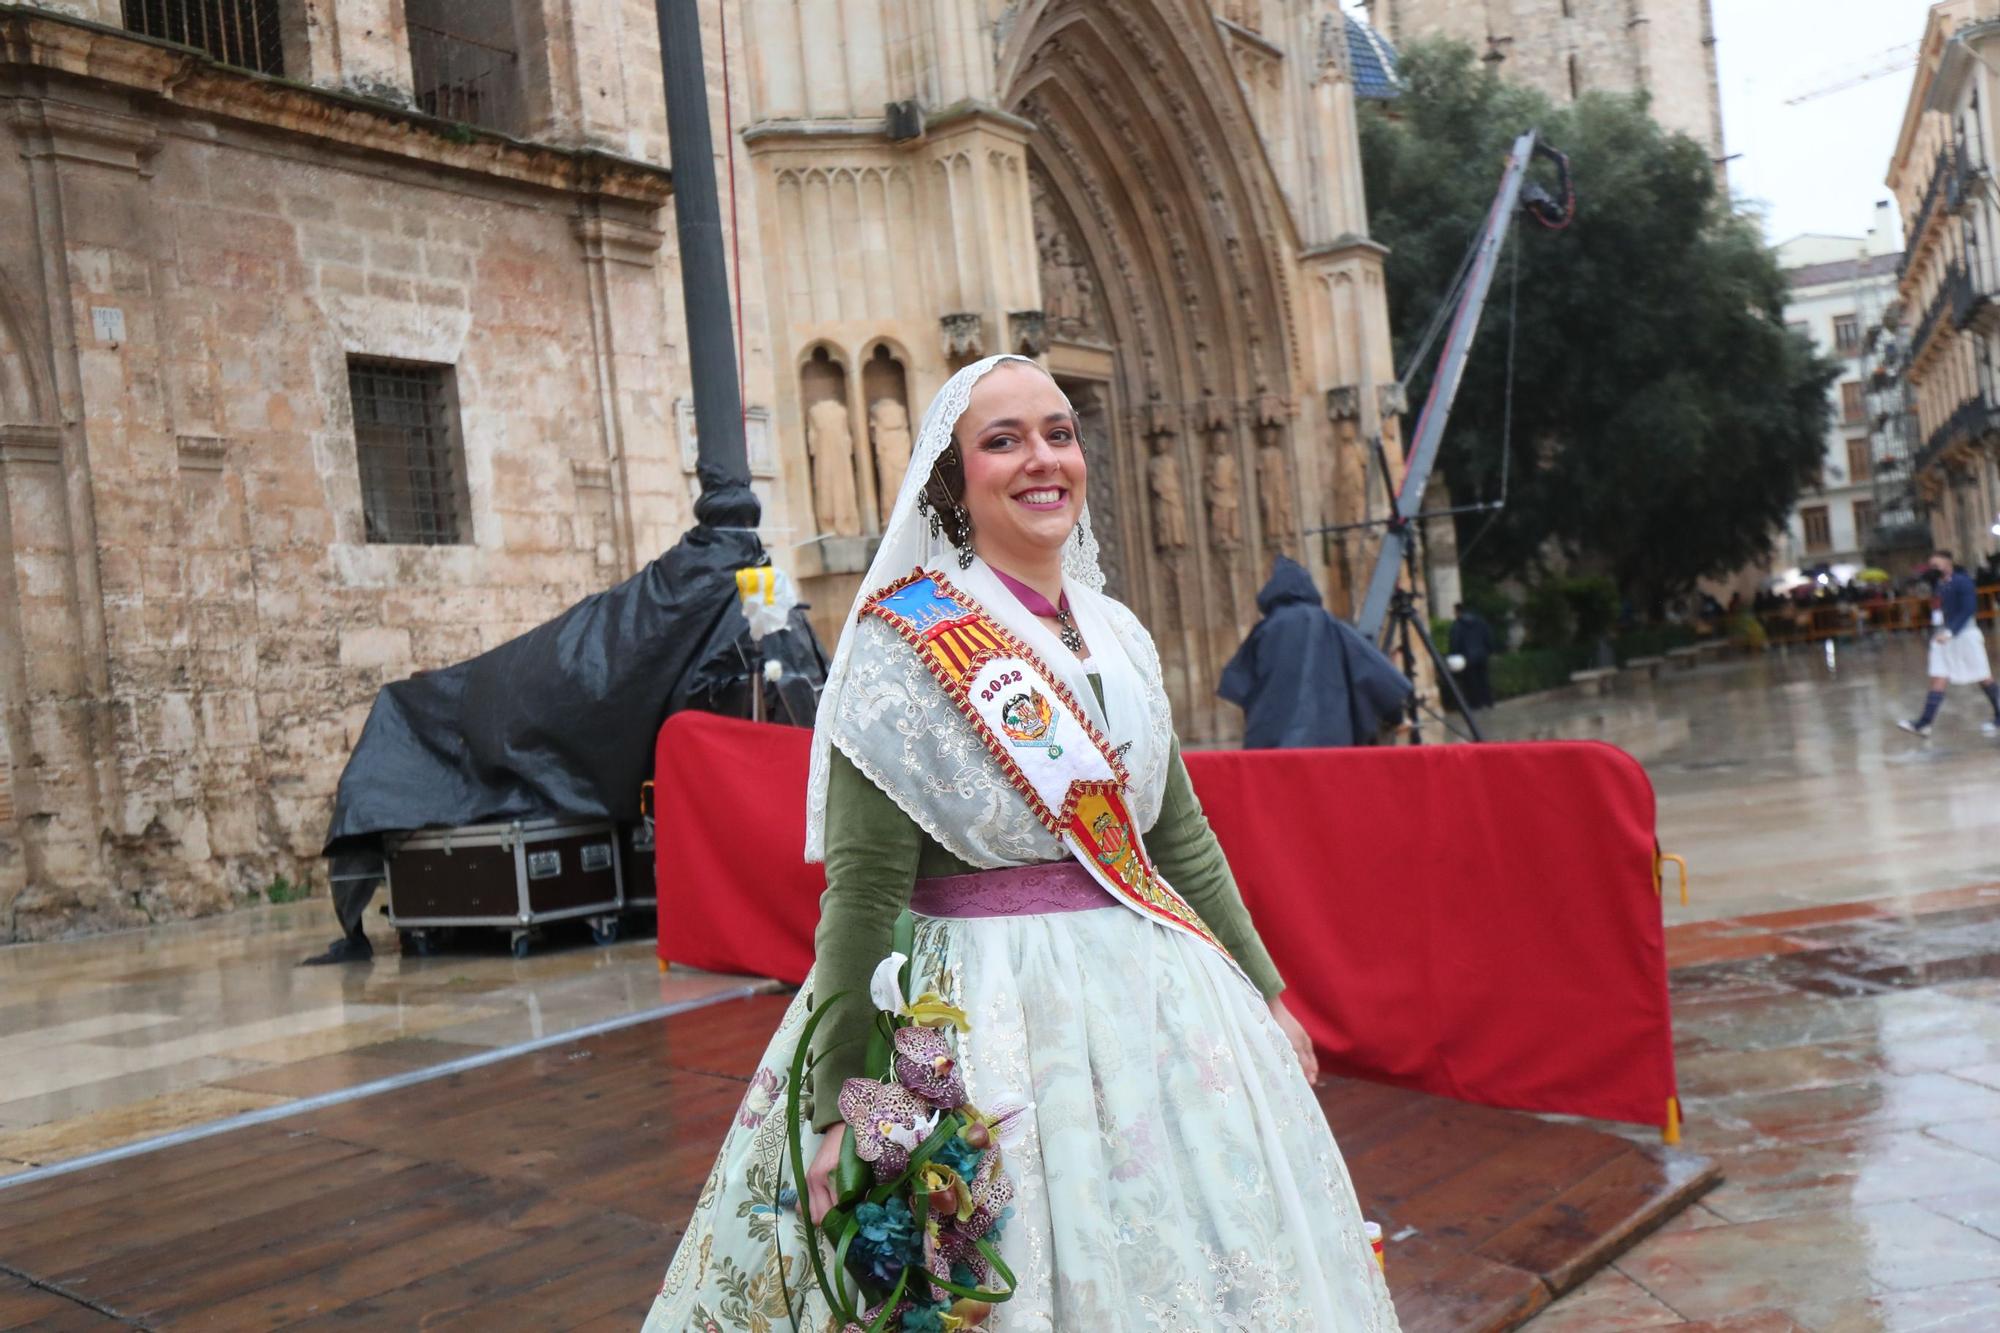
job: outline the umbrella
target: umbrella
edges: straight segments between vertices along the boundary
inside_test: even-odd
[[[1862,570],[1855,576],[1855,581],[1865,583],[1887,583],[1893,581],[1893,576],[1887,571],[1877,567],[1870,567]]]
[[[1783,595],[1802,587],[1807,587],[1813,583],[1813,579],[1794,567],[1769,579],[1766,584],[1767,589],[1774,594]]]

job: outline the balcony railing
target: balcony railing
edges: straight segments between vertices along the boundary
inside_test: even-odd
[[[414,92],[418,109],[443,119],[511,134],[520,132],[519,60],[515,51],[413,21],[408,23]]]
[[[1987,284],[1976,281],[1967,267],[1963,263],[1954,262],[1945,275],[1944,288],[1949,294],[1952,323],[1956,328],[1965,329],[1986,314],[1993,302],[1993,293],[1986,290]]]
[[[1954,273],[1963,277],[1963,268],[1956,260],[1947,268],[1938,288],[1917,324],[1911,343],[1911,359],[1914,361],[1922,357],[1933,336],[1943,325],[1952,308]]]
[[[1920,473],[1937,463],[1947,449],[1961,441],[1976,443],[2000,428],[2000,411],[1981,394],[1968,399],[1960,404],[1947,419],[1931,432],[1914,461],[1913,473]]]
[[[1878,515],[1872,532],[1863,542],[1869,551],[1889,551],[1925,546],[1933,540],[1928,519],[1913,512],[1898,514]]]
[[[1976,173],[1963,151],[1948,143],[1938,152],[1910,232],[1912,242],[1921,236],[1934,217],[1954,215],[1972,198],[1972,186]]]
[[[1936,214],[1939,202],[1944,199],[1949,207],[1947,183],[1951,175],[1951,161],[1954,156],[1951,147],[1947,146],[1939,151],[1928,179],[1924,193],[1909,230],[1911,244],[1909,248],[1913,251]]]
[[[276,76],[285,74],[277,0],[122,0],[123,26],[129,31],[200,49],[221,63]]]

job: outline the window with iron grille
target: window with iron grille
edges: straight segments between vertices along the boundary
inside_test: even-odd
[[[409,40],[415,101],[421,111],[440,118],[512,134],[521,132],[520,70],[511,4],[504,0],[406,0],[406,26]]]
[[[463,449],[459,431],[450,367],[350,357],[349,374],[366,539],[370,543],[434,545],[469,542],[470,525]]]
[[[1836,349],[1840,355],[1851,356],[1858,354],[1861,344],[1861,337],[1858,316],[1837,316],[1833,321],[1833,330]]]
[[[123,24],[130,31],[203,50],[219,62],[275,76],[285,74],[279,16],[280,0],[123,0]]]
[[[1800,514],[1806,551],[1811,554],[1823,553],[1831,549],[1831,536],[1829,512],[1827,506],[1814,506],[1800,509]]]
[[[1852,504],[1853,518],[1857,546],[1867,546],[1875,529],[1875,507],[1873,501],[1856,499]]]

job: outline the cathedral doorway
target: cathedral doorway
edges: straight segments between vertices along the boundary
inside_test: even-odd
[[[1208,5],[1172,0],[1043,0],[1023,6],[1001,59],[1005,105],[1029,124],[1030,193],[1049,366],[1078,409],[1090,465],[1090,504],[1110,587],[1153,631],[1179,724],[1194,739],[1221,739],[1240,726],[1240,716],[1213,698],[1219,672],[1256,618],[1255,595],[1272,553],[1297,545],[1297,518],[1278,524],[1262,487],[1283,486],[1288,514],[1296,486],[1291,300],[1272,244],[1283,210]]]

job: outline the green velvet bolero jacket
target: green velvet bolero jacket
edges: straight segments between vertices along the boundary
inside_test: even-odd
[[[813,1124],[823,1130],[839,1120],[836,1098],[845,1079],[862,1076],[871,1017],[866,1001],[872,970],[891,952],[896,918],[908,907],[916,879],[976,873],[977,869],[944,849],[836,748],[832,754],[826,818],[825,863],[827,884],[815,937],[815,985],[821,996],[845,992],[860,999],[841,1003],[814,1033]],[[1153,863],[1209,927],[1268,1000],[1284,986],[1251,921],[1226,860],[1192,788],[1176,742],[1172,751],[1160,816],[1144,839]]]

